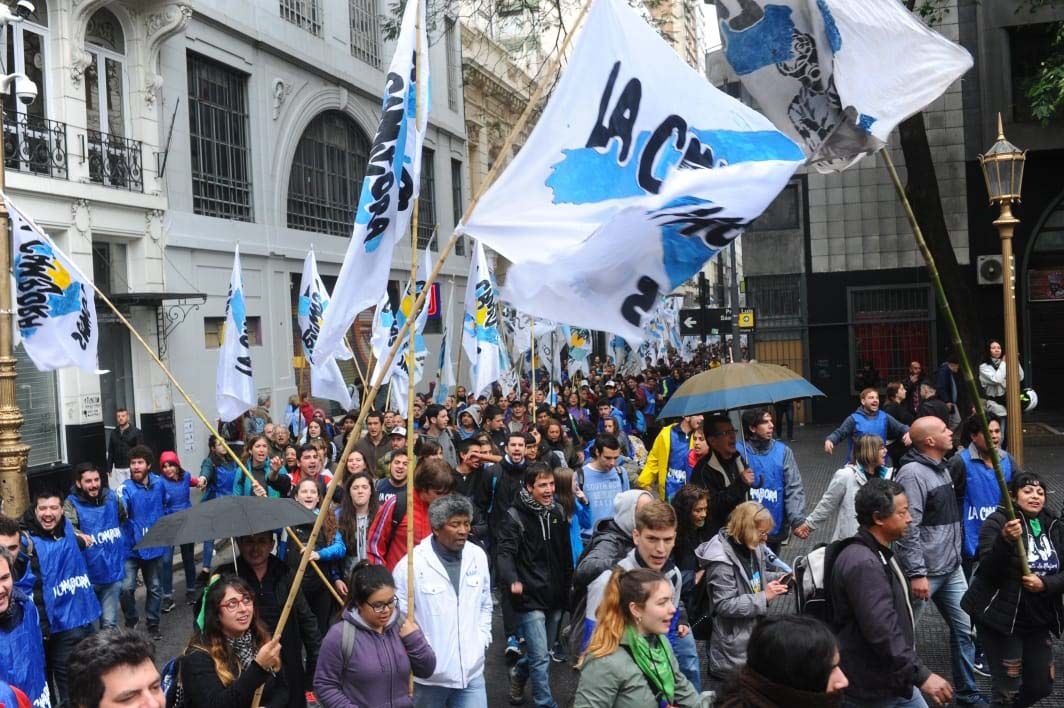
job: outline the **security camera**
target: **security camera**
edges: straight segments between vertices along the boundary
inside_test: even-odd
[[[38,94],[38,90],[34,82],[24,75],[21,74],[15,77],[15,95],[19,102],[27,106],[33,103]]]
[[[16,4],[15,11],[18,17],[22,19],[25,19],[35,12],[35,5],[29,0],[19,0]]]

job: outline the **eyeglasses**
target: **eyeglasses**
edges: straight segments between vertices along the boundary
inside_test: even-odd
[[[233,598],[227,601],[220,603],[218,607],[231,611],[235,611],[241,606],[250,607],[254,605],[254,599],[251,595],[245,594],[238,598]]]
[[[379,614],[384,614],[397,606],[398,598],[393,596],[391,600],[383,602],[371,603],[366,603],[373,611]]]

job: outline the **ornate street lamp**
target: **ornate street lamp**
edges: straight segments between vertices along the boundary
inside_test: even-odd
[[[1001,114],[997,115],[998,123],[998,138],[988,151],[979,157],[991,205],[999,205],[999,217],[992,223],[997,227],[1001,243],[1003,274],[1004,330],[1006,365],[1006,395],[1007,427],[1006,440],[1010,453],[1019,465],[1023,467],[1023,444],[1020,400],[1019,353],[1015,292],[1012,240],[1018,219],[1012,214],[1011,204],[1020,201],[1026,153],[1008,141],[1004,135]]]

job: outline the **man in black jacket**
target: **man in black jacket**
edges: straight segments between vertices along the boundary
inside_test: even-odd
[[[728,416],[718,415],[706,420],[703,427],[710,450],[696,465],[688,482],[704,488],[710,492],[710,507],[706,525],[706,537],[712,537],[725,525],[732,510],[741,503],[750,500],[750,490],[755,480],[754,472],[740,454],[736,448],[737,431]]]
[[[908,501],[903,488],[895,482],[873,477],[860,489],[855,498],[855,509],[860,528],[855,536],[830,547],[825,564],[833,622],[839,642],[840,667],[850,681],[845,693],[846,705],[881,708],[906,708],[926,705],[920,691],[929,697],[933,705],[942,705],[952,700],[953,690],[949,683],[925,667],[916,652],[914,616],[909,584],[890,549],[890,544],[903,537],[911,522]]]
[[[249,583],[255,593],[255,605],[262,620],[271,636],[275,630],[291,587],[292,577],[289,567],[272,553],[274,537],[270,531],[239,538],[237,544],[240,551],[237,567],[239,576]],[[321,639],[316,618],[300,590],[293,608],[293,614],[286,623],[281,636],[281,660],[286,682],[290,686],[288,708],[306,708],[306,691],[311,691]],[[303,648],[307,651],[305,666],[303,659]]]
[[[511,506],[514,502],[523,486],[523,479],[526,466],[525,453],[526,445],[525,434],[521,432],[508,433],[503,459],[488,469],[491,488],[488,521],[489,531],[492,535],[491,546],[494,571],[493,575],[498,576],[498,534]],[[507,638],[505,650],[506,655],[513,658],[520,656],[521,651],[518,638],[518,622],[513,607],[513,601],[505,585],[500,584],[500,593],[504,628]]]
[[[109,483],[110,488],[116,489],[126,480],[130,478],[128,453],[133,447],[145,444],[143,433],[131,423],[128,409],[120,408],[116,410],[116,426],[111,432],[108,440],[107,451],[107,465],[111,472]]]
[[[510,701],[514,706],[523,703],[525,685],[531,677],[533,699],[537,706],[556,706],[551,693],[549,679],[550,662],[546,628],[548,619],[559,620],[567,604],[567,592],[572,578],[572,555],[569,537],[569,526],[560,507],[554,501],[555,479],[553,470],[545,463],[537,462],[528,465],[524,473],[523,486],[498,531],[498,550],[497,561],[500,585],[509,590],[526,645],[526,651],[511,671]]]

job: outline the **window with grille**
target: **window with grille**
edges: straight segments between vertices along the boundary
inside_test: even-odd
[[[456,20],[450,18],[445,18],[445,32],[448,93],[448,106],[453,111],[457,111],[459,106],[459,96],[462,89],[461,60],[461,50]]]
[[[322,26],[322,12],[319,0],[280,0],[280,14],[281,18],[317,36],[321,36]]]
[[[250,172],[247,91],[247,75],[189,51],[187,58],[189,97],[190,146],[194,213],[203,215],[245,221],[253,221]]]
[[[350,117],[339,111],[328,111],[316,117],[305,130],[294,155],[289,182],[287,225],[291,228],[350,238],[363,179],[366,171],[370,146],[369,139]]]
[[[934,349],[934,301],[929,285],[915,285],[869,288],[850,288],[849,301],[851,371],[853,372],[852,391],[856,393],[868,386],[881,387],[906,375],[910,361],[920,361],[927,370],[935,363],[929,359]]]
[[[14,352],[16,367],[16,402],[23,415],[23,424],[20,431],[22,441],[30,446],[28,464],[30,468],[57,462],[62,459],[60,443],[59,409],[56,371],[42,372],[38,370],[23,348],[19,347]]]
[[[461,219],[464,209],[464,205],[462,183],[463,163],[459,160],[451,159],[451,176],[453,220],[454,225],[457,226]],[[465,255],[465,240],[464,236],[460,236],[455,244],[455,253],[460,256]]]
[[[375,68],[382,67],[379,22],[376,0],[349,0],[350,30],[350,49],[352,56]]]
[[[422,249],[427,247],[437,226],[436,215],[435,182],[434,151],[428,148],[422,148],[421,179],[419,201],[418,248]]]
[[[763,323],[767,320],[790,320],[799,321],[801,317],[801,275],[797,274],[787,275],[755,276],[746,276],[747,300],[749,306],[755,308],[759,322]]]

